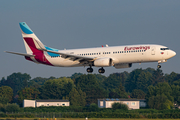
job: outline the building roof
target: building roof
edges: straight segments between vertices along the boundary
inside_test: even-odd
[[[97,99],[100,101],[104,101],[102,100],[109,101],[145,101],[145,99],[131,99],[117,98],[106,98],[102,99]]]
[[[59,100],[50,99],[46,100],[36,100],[36,102],[69,102],[69,100]]]

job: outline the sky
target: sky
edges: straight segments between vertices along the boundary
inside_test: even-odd
[[[42,0],[31,0],[27,1],[23,0],[12,1],[8,0],[2,0],[0,3],[0,56],[0,79],[5,76],[5,78],[13,73],[21,72],[29,74],[32,78],[41,77],[49,78],[50,76],[59,77],[68,77],[75,73],[86,73],[86,67],[67,67],[69,68],[61,67],[55,67],[38,64],[25,60],[24,57],[3,52],[6,51],[11,51],[25,53],[25,47],[23,42],[19,25],[19,22],[26,22],[44,45],[58,49],[70,49],[83,48],[100,47],[107,44],[110,46],[140,44],[156,44],[163,45],[168,47],[176,52],[176,56],[168,60],[168,62],[162,64],[163,73],[169,74],[172,72],[180,73],[180,67],[179,63],[180,57],[179,53],[180,49],[180,0],[88,0],[60,0],[56,1]],[[130,72],[135,69],[140,68],[145,69],[149,67],[156,69],[157,67],[157,62],[151,63],[133,64],[131,68],[121,69],[116,69],[113,67],[109,67],[105,68],[106,72],[104,75],[108,76],[113,73],[118,73],[126,71]],[[94,67],[94,73],[98,74],[98,68]]]

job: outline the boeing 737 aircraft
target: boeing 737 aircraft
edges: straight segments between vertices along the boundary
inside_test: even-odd
[[[80,49],[60,50],[45,46],[36,36],[33,32],[28,26],[25,22],[20,22],[22,23],[19,23],[21,29],[22,35],[27,53],[21,53],[11,52],[5,51],[5,52],[19,55],[24,56],[25,56],[25,59],[36,63],[39,63],[52,66],[63,67],[68,67],[89,66],[87,69],[88,74],[93,72],[93,66],[101,68],[97,71],[100,73],[104,73],[105,71],[103,67],[106,67],[113,66],[118,69],[121,68],[127,68],[131,67],[133,63],[158,62],[158,68],[162,68],[161,67],[160,63],[164,63],[165,62],[169,59],[176,55],[176,53],[165,46],[152,44],[130,45],[120,46],[108,47],[108,44],[106,47],[90,48]]]

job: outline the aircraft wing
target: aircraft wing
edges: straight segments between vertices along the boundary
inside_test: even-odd
[[[22,53],[12,52],[8,51],[4,51],[4,52],[14,54],[23,56],[30,57],[34,57],[35,55],[28,54]]]
[[[62,58],[68,59],[74,61],[79,61],[81,63],[85,62],[88,61],[86,62],[91,61],[93,61],[98,58],[84,56],[77,55],[66,53],[59,52],[57,51],[58,52],[54,51],[48,50],[43,49],[43,51],[49,52],[61,55]]]
[[[37,46],[37,49],[42,50],[44,51],[53,53],[61,55],[62,58],[68,59],[74,61],[80,61],[78,62],[83,63],[87,61],[88,62],[89,61],[93,61],[97,58],[91,57],[83,56],[71,54],[65,53],[60,52],[56,51],[49,50],[44,47],[44,45],[37,41],[35,41]]]

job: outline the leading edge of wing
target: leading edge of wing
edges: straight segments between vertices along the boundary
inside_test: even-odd
[[[24,56],[30,57],[34,57],[35,55],[28,54],[22,53],[12,52],[8,51],[4,51],[4,52],[14,54]]]
[[[44,50],[43,48],[43,51],[49,52],[61,55],[62,58],[68,59],[69,57],[69,60],[76,61],[77,60],[81,62],[82,61],[93,61],[97,58],[91,57],[83,56],[71,54],[59,52],[58,51]]]

